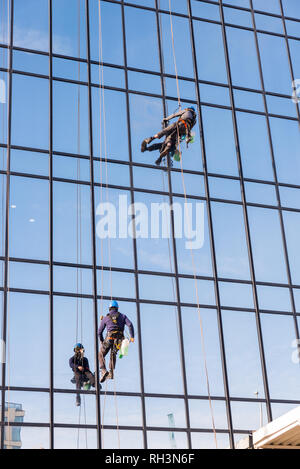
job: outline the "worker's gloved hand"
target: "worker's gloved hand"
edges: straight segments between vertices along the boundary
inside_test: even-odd
[[[131,337],[130,341],[133,342],[134,342],[135,339]]]

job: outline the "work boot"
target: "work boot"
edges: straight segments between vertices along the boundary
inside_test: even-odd
[[[107,378],[109,373],[106,369],[102,369],[101,372],[100,383],[103,383],[106,379]]]
[[[141,145],[141,151],[142,153],[146,151],[147,151],[147,145],[151,143],[154,139],[154,137],[150,137],[148,138],[143,140],[142,144]]]
[[[107,379],[114,379],[114,374],[113,370],[110,370],[108,374]]]
[[[159,157],[155,162],[156,165],[160,166],[160,165],[162,161],[162,157]]]

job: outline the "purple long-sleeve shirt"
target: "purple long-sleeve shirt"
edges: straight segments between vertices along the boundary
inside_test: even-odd
[[[110,331],[116,330],[116,324],[114,324],[109,314],[102,319],[102,320],[99,327],[98,334],[99,337],[101,342],[104,340],[103,335],[105,328],[107,329],[107,332],[112,332]],[[132,323],[126,315],[120,313],[117,319],[117,326],[119,330],[124,331],[125,325],[129,328],[130,335],[133,339],[134,337],[134,328]]]

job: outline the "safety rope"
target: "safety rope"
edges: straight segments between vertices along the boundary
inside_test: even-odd
[[[5,358],[7,366],[7,432],[9,435],[10,421],[10,414],[9,410],[10,400],[10,192],[7,191],[7,198],[6,203],[8,208],[7,221],[7,230],[6,228],[7,236],[7,294],[7,326],[6,349],[6,354]],[[11,3],[11,1],[7,0],[7,35],[8,57],[7,59],[9,67],[7,68],[11,69],[11,60],[12,54],[10,48],[13,44],[10,44]],[[8,106],[12,106],[9,101],[10,97],[7,101],[7,156],[9,152],[8,143],[8,116],[9,110]],[[7,81],[7,97],[11,95],[9,88],[10,86],[10,78]],[[8,173],[6,180],[6,186],[8,183],[8,179],[10,176]],[[5,439],[5,426],[3,429]],[[6,167],[7,171],[10,168]],[[5,406],[5,399],[4,404]]]
[[[102,27],[101,0],[98,0],[98,22],[99,44],[99,76],[100,98],[100,110],[99,108],[100,116],[99,120],[100,128],[100,176],[101,204],[103,201],[103,196],[102,192],[103,186],[102,159],[102,123],[103,125],[104,154],[105,164],[105,175],[106,181],[105,185],[106,189],[106,200],[109,204],[108,171],[107,150],[106,118],[105,109],[105,100],[104,77],[103,54]],[[112,268],[111,245],[110,235],[108,239],[109,274],[110,278],[110,297],[112,301]],[[117,433],[118,437],[118,446],[120,450],[120,439],[118,419],[117,398],[115,387],[115,380],[114,382],[114,395],[116,410]],[[102,419],[102,440],[103,442],[104,424],[104,415],[107,392],[107,381],[106,381]],[[102,315],[103,313],[103,245],[101,249],[102,261],[102,280],[101,303]],[[113,353],[113,348],[109,353]],[[103,243],[102,237],[100,242]],[[102,119],[102,112],[103,114],[103,122]]]
[[[199,317],[201,336],[201,343],[202,351],[204,359],[204,364],[207,390],[210,410],[213,430],[216,448],[218,448],[216,430],[211,396],[208,370],[204,336],[204,331],[200,307],[199,295],[197,278],[196,273],[196,269],[194,255],[192,248],[190,248],[191,260],[192,260],[193,274],[195,286],[198,316]],[[172,14],[171,0],[169,0],[169,11],[171,31],[172,41],[173,56],[176,79],[177,89],[177,93],[179,108],[181,108],[181,103],[179,87],[179,83],[177,66],[175,48],[173,27]],[[185,203],[186,208],[187,206],[187,195],[182,162],[182,156],[180,140],[179,126],[177,126],[177,135],[179,148],[180,160],[181,172],[184,195]],[[191,227],[191,221],[189,217],[189,212],[190,211],[186,210],[187,216],[188,226]]]
[[[81,153],[81,96],[80,82],[81,78],[81,65],[80,61],[81,53],[81,0],[77,0],[77,33],[78,75],[77,98],[77,112],[78,116],[77,121],[77,218],[76,241],[76,246],[77,266],[82,264],[82,203],[81,180],[81,161],[79,156]],[[83,290],[83,275],[82,268],[77,267],[76,274],[77,291],[76,308],[76,344],[79,340],[79,329],[80,331],[80,341],[82,344],[83,338],[83,300],[82,296]],[[85,435],[86,449],[88,449],[88,442],[86,422],[86,413],[85,396],[83,393],[83,413],[85,428]],[[77,448],[79,450],[80,438],[79,440],[81,419],[81,405],[79,406]],[[83,364],[83,354],[82,356],[82,366]]]

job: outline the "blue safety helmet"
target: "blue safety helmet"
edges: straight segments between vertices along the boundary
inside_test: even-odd
[[[74,347],[74,352],[75,350],[76,349],[84,349],[83,345],[80,343],[76,343]]]
[[[191,109],[195,112],[196,112],[195,108],[192,106],[188,108]]]
[[[119,307],[118,302],[115,300],[111,301],[111,302],[109,306],[109,309],[113,308],[118,309]]]

